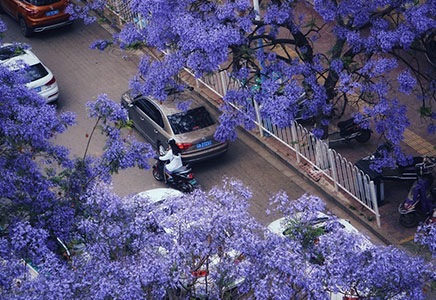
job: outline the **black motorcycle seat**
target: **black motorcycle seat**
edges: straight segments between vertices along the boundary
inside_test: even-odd
[[[350,118],[350,119],[345,120],[337,123],[337,126],[341,129],[343,129],[352,125],[354,125],[354,118]]]

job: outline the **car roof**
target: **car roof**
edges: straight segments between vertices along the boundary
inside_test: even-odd
[[[2,64],[11,65],[12,65],[18,62],[18,61],[22,61],[26,64],[30,66],[35,64],[40,63],[40,61],[32,51],[28,49],[21,49],[25,52],[22,54],[20,54],[1,61]],[[0,48],[1,49],[8,48],[14,45],[15,44],[5,43]],[[16,46],[19,47],[19,45],[15,45]]]
[[[160,108],[165,115],[171,115],[179,113],[184,111],[177,106],[181,103],[189,101],[190,103],[188,110],[204,106],[203,102],[201,99],[200,95],[196,92],[188,88],[181,92],[171,93],[165,101],[161,101],[149,96],[139,96],[135,99],[145,98],[152,102]],[[133,89],[128,92],[134,93]]]
[[[283,235],[283,233],[287,228],[287,224],[288,218],[284,217],[274,221],[268,225],[268,229],[272,232],[276,233],[277,234]],[[321,212],[317,212],[317,217],[313,219],[313,223],[312,221],[307,221],[310,223],[314,225],[315,227],[323,223],[330,218],[329,216]],[[348,220],[338,218],[337,220],[344,228],[347,232],[354,233],[359,233],[359,232],[353,225],[352,226]],[[298,212],[297,214],[297,220],[298,218]]]
[[[149,200],[153,203],[154,203],[166,200],[164,199],[179,197],[184,195],[181,191],[169,188],[155,188],[138,193],[137,196],[141,198],[149,198]]]

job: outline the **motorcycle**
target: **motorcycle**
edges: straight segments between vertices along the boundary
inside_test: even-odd
[[[169,181],[168,176],[164,170],[165,161],[160,161],[158,157],[154,157],[156,161],[152,168],[152,174],[154,178],[158,181],[162,181],[185,193],[189,193],[193,191],[198,185],[191,168],[187,164],[175,170],[171,175],[171,179]]]
[[[337,124],[339,131],[330,133],[328,136],[329,143],[344,142],[349,142],[354,139],[360,143],[365,143],[370,139],[372,132],[371,130],[360,127],[360,125],[355,123],[353,118],[349,118],[349,119],[342,121]]]
[[[399,221],[401,225],[407,228],[411,228],[417,226],[419,222],[423,219],[423,217],[432,215],[434,210],[433,202],[436,198],[436,188],[430,189],[434,179],[433,172],[435,164],[434,159],[425,156],[422,163],[418,163],[416,172],[418,179],[413,184],[409,191],[408,195],[404,201],[399,205],[398,210],[400,214]]]

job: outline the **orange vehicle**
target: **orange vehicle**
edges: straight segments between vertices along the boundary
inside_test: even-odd
[[[71,24],[70,15],[64,12],[70,0],[0,0],[0,11],[4,11],[19,22],[21,32],[24,36],[29,37],[35,32],[39,32]]]

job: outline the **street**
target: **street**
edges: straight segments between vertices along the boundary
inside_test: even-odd
[[[30,44],[34,52],[51,70],[55,76],[59,86],[60,96],[57,107],[58,111],[73,111],[76,115],[76,125],[54,141],[71,149],[73,155],[83,155],[87,140],[86,134],[91,132],[94,122],[86,117],[85,105],[87,101],[94,100],[99,94],[104,93],[118,103],[123,92],[129,88],[129,78],[135,75],[139,52],[122,53],[119,49],[111,48],[103,52],[89,49],[89,44],[98,39],[108,39],[110,34],[97,24],[86,26],[77,21],[71,28],[63,28],[38,34],[30,38],[24,38],[19,31],[18,24],[7,15],[1,16],[8,28],[3,42],[24,42]],[[207,190],[219,184],[223,177],[235,178],[240,180],[253,191],[250,213],[265,226],[277,217],[266,215],[265,211],[269,205],[269,198],[281,190],[285,191],[292,200],[307,192],[320,195],[316,189],[243,132],[239,130],[239,138],[230,144],[229,152],[225,156],[200,164],[193,165],[194,174],[203,189]],[[115,174],[113,186],[115,192],[123,196],[158,187],[165,187],[162,183],[155,181],[150,170],[141,170],[137,168]],[[97,135],[88,153],[98,155],[103,144],[103,137]],[[327,203],[328,209],[340,217],[348,219],[343,211],[331,203]],[[364,233],[370,236],[373,242],[381,243],[358,223],[352,220],[352,224]],[[140,141],[145,141],[135,129],[131,133]]]

